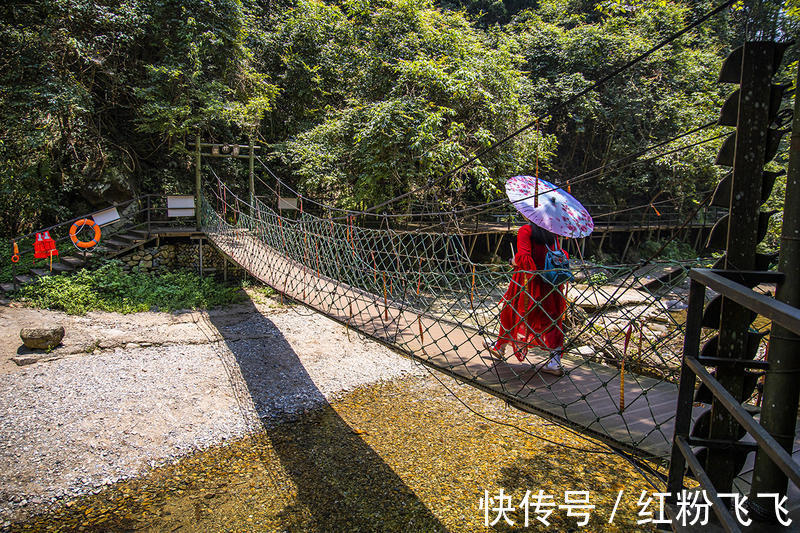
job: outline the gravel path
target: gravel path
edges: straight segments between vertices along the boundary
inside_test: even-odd
[[[408,360],[374,342],[360,338],[337,323],[302,308],[284,308],[270,301],[206,312],[125,314],[93,313],[86,317],[71,317],[58,313],[0,306],[3,353],[7,359],[19,344],[8,332],[28,324],[32,317],[48,323],[63,323],[68,331],[63,346],[47,356],[56,359],[18,367],[6,360],[0,386],[0,520],[23,516],[56,499],[99,490],[102,486],[142,473],[145,469],[272,424],[290,420],[354,388],[371,383],[424,372]]]

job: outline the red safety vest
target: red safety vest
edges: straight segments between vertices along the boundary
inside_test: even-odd
[[[49,230],[41,233],[37,233],[34,243],[34,258],[46,258],[59,255],[55,242],[49,235]]]

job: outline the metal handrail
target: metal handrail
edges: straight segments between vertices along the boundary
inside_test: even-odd
[[[706,385],[716,399],[755,441],[757,448],[763,450],[775,464],[795,485],[800,486],[800,465],[792,457],[753,417],[745,408],[705,367],[699,353],[703,306],[707,287],[742,306],[770,319],[790,331],[800,335],[800,310],[755,291],[739,281],[747,283],[780,283],[784,276],[778,272],[733,271],[706,269],[691,269],[689,275],[691,281],[682,366],[672,451],[667,489],[674,499],[683,488],[684,467],[689,466],[701,486],[712,500],[712,506],[724,529],[729,532],[740,532],[739,526],[728,509],[721,503],[716,489],[701,464],[694,455],[689,434],[692,418],[693,397],[697,378]]]
[[[710,269],[692,269],[689,274],[690,278],[717,292],[743,306],[767,318],[800,336],[800,310],[785,303],[756,292],[748,287],[730,279],[731,276],[737,277],[762,274],[758,272],[724,271]],[[720,272],[728,272],[728,278]]]
[[[168,195],[150,194],[145,194],[123,202],[117,202],[106,208],[114,207],[120,209],[124,209],[135,203],[140,207],[128,215],[132,222],[140,216],[146,220],[124,225],[124,231],[145,229],[150,234],[152,218],[152,213],[167,210],[166,206],[153,205],[153,199],[162,200],[166,199]],[[56,224],[22,235],[9,239],[11,245],[30,239],[35,239],[35,235],[46,231],[51,233],[60,228],[67,227],[77,221],[90,216],[98,211],[93,211],[92,213],[84,214]],[[29,246],[19,252],[20,260],[26,263],[35,252]],[[57,245],[68,244],[70,240],[69,236],[58,236],[52,235],[53,239]],[[12,283],[17,286],[18,263],[12,263]],[[86,259],[88,250],[77,250]],[[114,231],[105,237],[114,236],[120,232],[122,227],[119,231]],[[27,264],[21,268],[24,272],[28,269]],[[109,225],[114,226],[115,222]]]

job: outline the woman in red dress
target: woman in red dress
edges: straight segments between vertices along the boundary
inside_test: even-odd
[[[561,288],[553,286],[535,271],[544,269],[545,259],[548,249],[556,243],[556,236],[536,225],[528,224],[520,228],[517,237],[517,252],[514,258],[514,271],[511,283],[502,300],[503,306],[500,315],[501,325],[497,341],[494,345],[486,340],[486,348],[496,357],[505,360],[505,347],[511,344],[519,361],[523,361],[530,345],[539,346],[551,352],[550,360],[542,367],[541,371],[562,376],[561,355],[564,341],[563,324],[563,315],[566,308],[566,301]]]

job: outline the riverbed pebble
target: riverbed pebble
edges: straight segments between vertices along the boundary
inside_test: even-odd
[[[305,309],[252,304],[193,314],[193,321],[180,323],[181,337],[169,335],[175,316],[163,312],[163,325],[148,314],[148,334],[120,345],[100,341],[93,352],[68,355],[60,359],[33,364],[0,375],[0,521],[29,514],[47,503],[91,492],[174,460],[181,456],[299,416],[361,385],[423,372],[413,362],[375,342],[356,337],[350,343],[345,327]],[[112,313],[97,316],[98,327],[115,319]],[[117,316],[118,321],[129,326],[135,315]],[[6,308],[4,316],[13,320],[12,309]],[[92,330],[91,322],[82,327]]]

